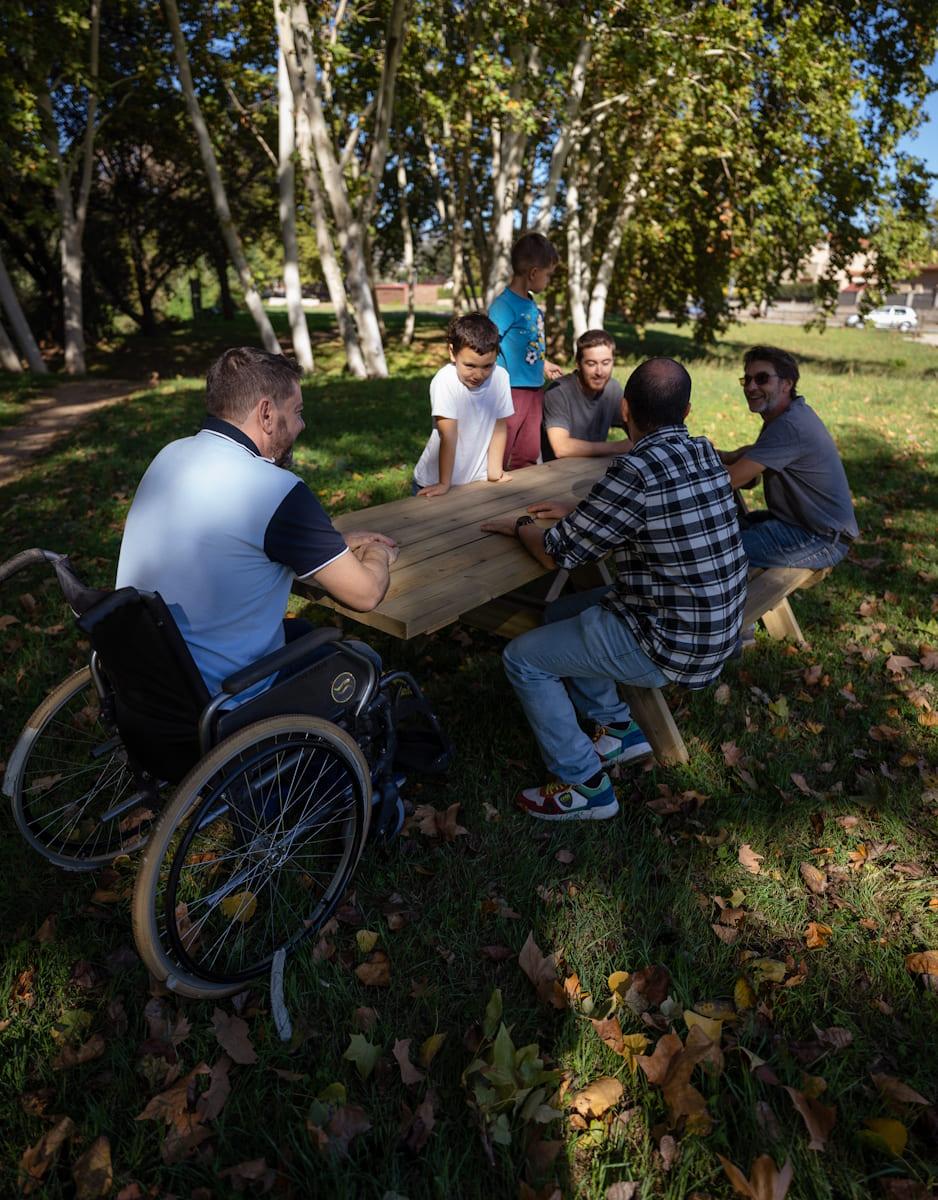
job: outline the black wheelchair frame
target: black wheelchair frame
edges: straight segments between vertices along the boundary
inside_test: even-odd
[[[91,870],[142,850],[132,901],[134,936],[143,962],[171,990],[190,997],[222,997],[269,970],[278,952],[292,953],[330,918],[352,878],[367,838],[386,843],[399,831],[403,810],[398,791],[404,774],[445,771],[452,751],[414,678],[399,670],[380,675],[366,648],[329,627],[304,635],[225,680],[218,695],[210,696],[162,597],[126,588],[111,592],[84,587],[66,556],[39,549],[26,551],[0,566],[0,583],[35,563],[50,563],[78,625],[92,643],[89,665],[60,683],[30,717],[8,760],[3,786],[21,834],[46,859],[67,870]],[[269,687],[237,704],[232,701],[273,676]]]

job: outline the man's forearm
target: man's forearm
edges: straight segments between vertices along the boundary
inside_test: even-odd
[[[551,430],[548,428],[548,440],[554,453],[557,458],[576,457],[610,457],[626,453],[631,449],[632,444],[630,440],[594,442],[570,437],[551,437]]]
[[[518,537],[521,543],[531,556],[535,558],[541,565],[550,570],[556,569],[557,565],[554,559],[545,551],[544,544],[545,530],[535,523],[520,526],[517,530]]]
[[[752,449],[752,445],[750,444],[731,451],[726,451],[717,449],[717,453],[724,465],[732,465],[747,454]]]
[[[380,591],[381,599],[386,594],[390,580],[390,556],[387,548],[382,543],[368,543],[360,548],[357,552],[357,556],[363,567],[373,576]]]

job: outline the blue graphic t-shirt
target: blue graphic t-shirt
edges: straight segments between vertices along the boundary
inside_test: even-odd
[[[501,339],[498,362],[508,370],[511,387],[542,388],[544,383],[544,363],[546,352],[545,331],[543,313],[531,297],[523,298],[506,288],[492,303],[488,315],[498,329]]]

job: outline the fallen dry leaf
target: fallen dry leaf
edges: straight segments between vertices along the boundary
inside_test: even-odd
[[[214,1120],[221,1112],[230,1094],[231,1088],[229,1072],[233,1060],[226,1055],[222,1055],[212,1067],[210,1074],[210,1081],[208,1089],[198,1097],[196,1105],[196,1113],[199,1120],[204,1121]]]
[[[724,706],[729,704],[731,696],[731,688],[725,683],[718,686],[714,694],[714,700],[717,705]]]
[[[744,754],[734,741],[728,741],[721,744],[721,750],[723,754],[724,764],[728,767],[735,767],[743,760]]]
[[[431,1089],[413,1113],[406,1105],[402,1106],[403,1119],[401,1136],[403,1145],[412,1153],[417,1154],[424,1148],[435,1125],[435,1095]]]
[[[65,1116],[58,1119],[55,1125],[44,1133],[40,1139],[23,1153],[19,1166],[20,1189],[24,1195],[29,1195],[40,1187],[44,1175],[54,1160],[63,1143],[74,1134],[76,1126],[70,1117]]]
[[[363,929],[356,930],[356,942],[361,953],[366,954],[373,950],[378,940],[379,934],[374,931]]]
[[[905,960],[906,969],[912,973],[923,974],[938,974],[938,950],[929,950],[908,955]]]
[[[141,1113],[136,1116],[135,1120],[140,1121],[149,1120],[162,1121],[168,1125],[174,1125],[181,1131],[187,1131],[199,1120],[189,1112],[190,1100],[194,1101],[196,1077],[212,1073],[205,1062],[200,1062],[189,1074],[173,1083],[171,1087],[152,1097]]]
[[[212,1025],[218,1042],[236,1064],[249,1065],[257,1062],[257,1055],[251,1042],[247,1023],[242,1018],[225,1013],[222,1009],[215,1007],[212,1018]]]
[[[816,895],[822,895],[826,892],[827,886],[827,878],[826,874],[811,864],[806,862],[801,862],[799,869],[800,874],[805,884],[812,893]]]
[[[759,874],[761,870],[760,864],[765,857],[755,852],[749,844],[743,844],[740,848],[738,854],[738,862],[750,873],[755,874]]]
[[[358,1007],[353,1011],[352,1022],[353,1029],[363,1032],[368,1032],[373,1029],[378,1019],[378,1015],[377,1010],[372,1007]]]
[[[796,1109],[802,1117],[809,1135],[809,1150],[824,1151],[827,1140],[836,1122],[837,1110],[836,1106],[823,1105],[820,1101],[811,1099],[795,1088],[785,1086],[784,1090],[789,1094]]]
[[[818,949],[826,947],[832,934],[832,927],[826,924],[818,922],[809,922],[805,934],[806,945],[808,949]]]
[[[414,1066],[410,1060],[410,1053],[411,1039],[397,1039],[392,1050],[392,1054],[399,1066],[402,1083],[407,1086],[421,1082],[425,1077],[425,1073]]]
[[[355,974],[365,986],[376,987],[389,987],[391,979],[390,972],[390,961],[386,952],[382,950],[374,950],[363,963],[356,967]]]
[[[718,938],[726,944],[733,944],[737,939],[740,932],[738,928],[718,923],[711,923],[711,928]]]
[[[668,996],[671,980],[668,970],[663,965],[655,964],[640,969],[631,976],[629,986],[624,995],[624,1003],[637,1015],[660,1006]]]
[[[102,1034],[94,1034],[85,1042],[77,1047],[66,1045],[52,1060],[51,1066],[57,1070],[68,1069],[91,1061],[101,1056],[106,1048],[106,1043]]]
[[[863,1121],[866,1128],[859,1135],[861,1141],[870,1146],[884,1152],[891,1157],[896,1158],[901,1157],[906,1147],[908,1140],[908,1131],[902,1123],[892,1118],[868,1118]]]
[[[639,1182],[629,1181],[619,1181],[608,1186],[605,1191],[604,1196],[604,1200],[634,1200],[638,1192],[639,1186]]]
[[[418,1059],[422,1067],[426,1069],[430,1066],[433,1060],[445,1041],[447,1036],[446,1032],[432,1034],[421,1044],[418,1055]]]
[[[76,1190],[76,1200],[101,1200],[109,1195],[112,1189],[113,1177],[109,1139],[103,1135],[98,1137],[72,1166],[72,1175]]]
[[[656,1085],[661,1085],[666,1077],[672,1060],[683,1049],[683,1044],[679,1036],[674,1033],[668,1033],[659,1039],[652,1054],[641,1057],[638,1061],[650,1083]]]
[[[466,835],[468,831],[457,823],[457,815],[461,806],[460,802],[454,802],[444,812],[429,804],[417,806],[411,819],[421,833],[430,838],[438,838],[447,842],[453,842],[456,837]]]
[[[354,1063],[362,1079],[367,1080],[373,1071],[374,1067],[381,1055],[381,1046],[372,1043],[362,1034],[352,1034],[350,1038],[350,1043],[343,1055],[343,1059]]]
[[[624,1091],[622,1083],[613,1077],[605,1076],[596,1080],[585,1088],[569,1097],[569,1102],[576,1112],[586,1118],[599,1117],[620,1100]]]
[[[545,956],[534,941],[533,932],[530,932],[518,957],[518,964],[534,986],[540,1000],[558,1009],[565,1009],[568,1005],[568,997],[558,979],[556,965],[557,955]]]
[[[870,1076],[884,1098],[899,1105],[914,1104],[928,1106],[930,1102],[925,1097],[897,1078],[882,1074],[875,1073]]]
[[[219,1178],[225,1178],[230,1180],[234,1190],[239,1193],[249,1188],[254,1195],[265,1194],[271,1190],[276,1182],[277,1176],[276,1169],[268,1166],[265,1157],[246,1161],[218,1172]]]
[[[790,1159],[787,1159],[780,1172],[771,1156],[762,1155],[753,1162],[749,1180],[732,1162],[718,1154],[722,1166],[734,1189],[738,1194],[754,1200],[785,1200],[793,1179],[793,1169]]]

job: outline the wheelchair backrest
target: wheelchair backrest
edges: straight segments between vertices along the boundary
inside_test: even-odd
[[[198,720],[209,699],[208,691],[186,645],[162,597],[127,587],[108,593],[78,617],[77,624],[88,636],[113,692],[117,728],[131,758],[156,778],[177,783],[199,758]]]

